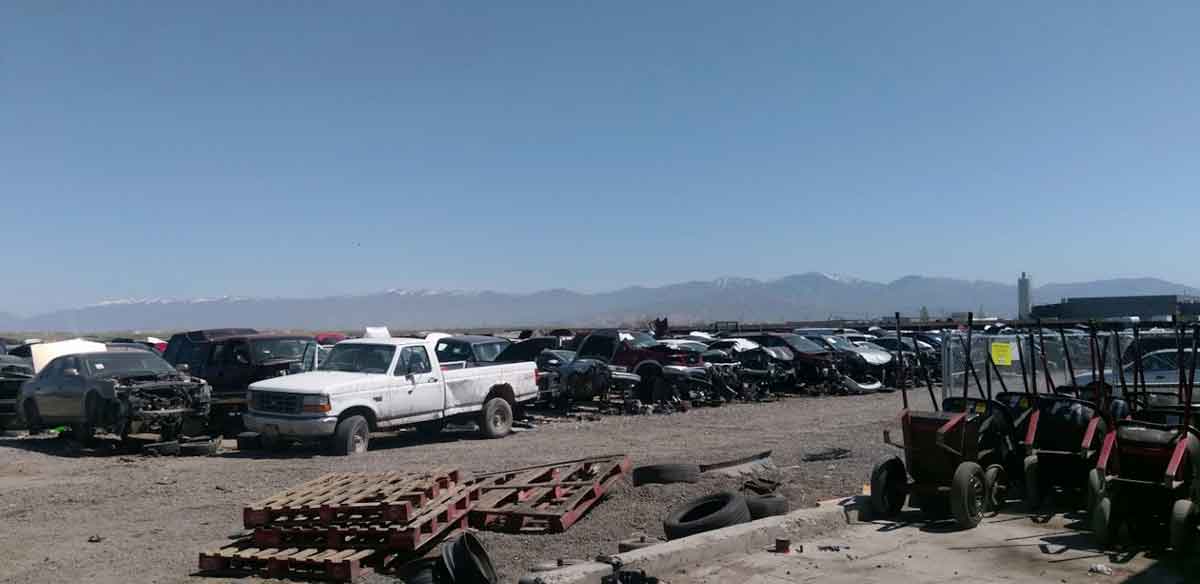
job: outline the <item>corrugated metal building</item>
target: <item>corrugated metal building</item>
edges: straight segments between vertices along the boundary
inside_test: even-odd
[[[1074,320],[1106,319],[1136,316],[1144,320],[1165,320],[1177,313],[1191,317],[1200,316],[1200,297],[1176,295],[1148,295],[1140,296],[1064,298],[1060,303],[1033,306],[1032,318]]]

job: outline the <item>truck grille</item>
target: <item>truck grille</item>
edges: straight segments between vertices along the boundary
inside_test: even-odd
[[[301,413],[302,407],[302,396],[297,394],[257,391],[251,392],[251,408],[257,411],[287,414],[297,414]]]

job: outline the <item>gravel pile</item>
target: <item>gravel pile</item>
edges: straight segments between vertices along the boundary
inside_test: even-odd
[[[775,474],[794,508],[860,491],[875,461],[895,451],[881,443],[881,429],[895,425],[901,399],[893,394],[846,397],[788,399],[776,403],[735,405],[664,416],[618,416],[547,423],[501,440],[480,440],[469,432],[449,432],[436,442],[423,442],[411,433],[375,438],[369,454],[341,459],[301,450],[284,455],[229,452],[212,458],[165,458],[77,453],[63,439],[0,436],[0,553],[0,582],[127,582],[130,574],[145,582],[204,582],[210,579],[192,577],[198,552],[224,543],[241,528],[241,506],[330,471],[416,469],[450,465],[481,473],[611,453],[627,453],[636,465],[676,462],[718,462],[772,449]],[[638,534],[662,535],[661,522],[671,508],[694,497],[740,486],[741,479],[706,476],[698,485],[622,485],[565,533],[544,535],[480,534],[506,582],[514,582],[532,563],[559,558],[585,558],[616,552],[616,541]],[[846,458],[805,462],[804,456],[837,447],[850,450]],[[375,574],[365,582],[395,582]]]

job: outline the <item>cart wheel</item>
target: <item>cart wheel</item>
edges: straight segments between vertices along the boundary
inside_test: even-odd
[[[1194,518],[1196,509],[1196,505],[1188,499],[1179,499],[1174,502],[1171,515],[1169,528],[1170,532],[1170,544],[1178,558],[1185,559],[1190,557],[1193,545],[1195,526]]]
[[[900,459],[893,457],[878,463],[873,470],[871,477],[871,499],[872,510],[880,516],[886,518],[896,517],[904,506],[907,487],[907,478],[905,466]]]
[[[994,513],[999,511],[1005,504],[1007,500],[1008,482],[1006,473],[1003,467],[997,464],[993,464],[986,469],[984,476],[986,492],[985,511]]]
[[[958,465],[952,480],[950,494],[950,506],[955,519],[962,528],[967,529],[974,528],[980,523],[985,505],[987,490],[985,484],[984,470],[975,462],[963,462]]]
[[[1114,520],[1112,509],[1113,507],[1111,498],[1107,496],[1101,496],[1098,500],[1092,512],[1092,526],[1093,536],[1100,547],[1103,548],[1110,546],[1116,539],[1118,525]]]
[[[1038,458],[1032,455],[1024,458],[1025,503],[1030,510],[1036,509],[1040,506],[1042,497],[1038,464]]]
[[[1091,513],[1100,499],[1105,493],[1104,479],[1099,469],[1094,468],[1089,471],[1087,479],[1087,512]]]

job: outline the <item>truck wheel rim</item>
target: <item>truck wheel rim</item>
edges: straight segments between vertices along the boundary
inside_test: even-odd
[[[366,436],[361,433],[354,433],[352,440],[352,450],[356,453],[362,453],[366,451]]]
[[[496,411],[492,418],[493,426],[497,428],[504,428],[507,423],[507,417],[503,411]]]
[[[986,490],[980,477],[973,475],[970,480],[969,485],[971,491],[971,495],[968,500],[971,507],[969,510],[971,516],[974,517],[981,515],[984,504],[986,494],[985,493]]]

